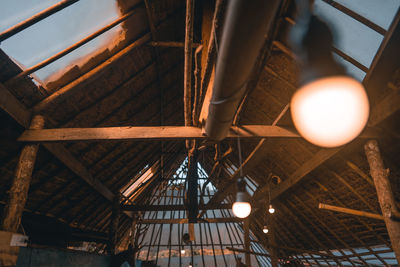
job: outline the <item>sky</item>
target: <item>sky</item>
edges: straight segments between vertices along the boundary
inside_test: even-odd
[[[10,56],[17,62],[23,66],[30,67],[55,54],[89,35],[108,24],[119,17],[117,5],[115,0],[80,0],[70,6],[35,24],[1,43],[0,48]],[[10,27],[55,4],[61,0],[0,0],[0,31],[3,31]],[[104,45],[111,37],[118,33],[120,28],[116,27],[110,31],[96,38],[80,48],[35,73],[42,81],[53,73],[68,66],[71,62],[94,51],[99,47]]]
[[[113,21],[119,16],[116,0],[81,0],[76,3],[38,23],[1,43],[0,47],[10,56],[23,67],[30,67],[73,44]],[[335,46],[369,68],[375,54],[379,47],[383,37],[379,34],[320,0],[316,0],[314,13],[330,23],[336,33]],[[356,12],[387,30],[400,4],[400,0],[335,0],[339,3]],[[0,0],[0,32],[48,7],[62,0]],[[78,59],[95,51],[120,32],[121,28],[117,26],[110,31],[98,37],[82,47],[35,73],[39,79],[44,80],[54,73],[68,66]],[[365,73],[340,57],[335,56],[346,68],[349,74],[361,81],[364,77]]]

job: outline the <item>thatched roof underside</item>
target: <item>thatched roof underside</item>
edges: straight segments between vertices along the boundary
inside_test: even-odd
[[[154,47],[149,44],[155,36],[150,33],[145,3],[138,5],[136,14],[122,26],[126,29],[125,39],[113,49],[102,51],[82,65],[74,67],[51,84],[38,85],[27,76],[15,82],[6,82],[22,71],[8,55],[0,50],[0,81],[28,111],[55,94],[63,95],[44,106],[38,111],[46,117],[46,128],[63,128],[86,127],[184,125],[183,88],[184,53],[182,47]],[[278,258],[293,264],[363,266],[367,263],[381,265],[396,264],[384,221],[319,209],[317,204],[322,203],[381,214],[376,192],[363,147],[367,139],[358,138],[322,161],[303,175],[300,182],[292,186],[272,202],[277,212],[268,216],[264,201],[258,201],[250,218],[251,251],[263,254],[270,253],[271,238],[261,231],[266,221],[273,220]],[[124,201],[138,205],[184,204],[184,179],[176,175],[187,155],[184,140],[162,141],[111,141],[70,142],[62,144],[94,177],[115,194],[120,193],[146,170],[154,166],[154,172],[146,187],[133,200]],[[109,229],[112,203],[69,168],[44,146],[40,146],[36,161],[22,224],[33,236],[39,221],[49,221],[49,225],[62,225],[67,229],[77,229],[106,237]],[[278,30],[272,45],[264,51],[268,56],[258,72],[255,86],[249,90],[237,121],[238,125],[262,124],[271,125],[288,103],[298,83],[298,68],[292,55],[280,46],[286,44],[285,33],[291,24],[283,18],[293,16],[293,1],[285,1],[279,19]],[[272,138],[266,140],[268,148],[257,164],[246,172],[249,190],[253,193],[266,185],[273,189],[286,181],[324,150],[298,138]],[[196,239],[194,244],[195,251],[202,251],[209,260],[196,256],[199,266],[206,262],[220,266],[235,264],[234,258],[242,253],[229,251],[226,247],[244,249],[243,222],[220,223],[216,224],[203,222],[195,225]],[[145,227],[140,258],[147,260],[156,260],[160,265],[188,264],[189,260],[178,255],[181,235],[188,230],[188,224],[150,224]],[[199,154],[199,161],[204,171],[204,181],[209,178],[211,182],[202,201],[206,202],[226,186],[232,174],[240,165],[236,140],[224,140],[219,144],[220,156],[227,150],[233,149],[226,157],[215,157],[215,145],[207,145]],[[4,206],[23,143],[15,141],[26,128],[4,111],[0,109],[0,204]],[[372,111],[371,115],[377,123],[373,126],[379,131],[378,141],[385,166],[390,169],[390,179],[396,200],[400,202],[400,114],[397,108],[381,119]],[[151,0],[149,8],[157,32],[156,41],[184,42],[185,25],[185,0]],[[375,107],[386,97],[399,92],[400,76],[393,70],[379,85],[367,86],[371,107]],[[124,213],[120,220],[120,250],[127,249],[132,222],[131,217]],[[141,214],[142,219],[185,218],[185,211],[167,212],[149,211]],[[243,158],[247,158],[261,140],[253,139],[241,141]],[[206,212],[205,218],[234,217],[229,209]],[[257,255],[252,258],[253,265],[270,266],[270,257]],[[194,41],[201,44],[201,19],[195,20]],[[278,125],[293,126],[289,111],[279,120]],[[116,59],[112,57],[136,41],[137,46]],[[106,244],[91,242],[94,251],[105,253]],[[228,190],[222,203],[232,203],[235,190]],[[375,66],[373,62],[366,72],[368,77],[374,77]],[[195,16],[201,17],[202,4],[195,7]],[[281,184],[270,183],[270,176],[279,177]],[[383,35],[388,39],[394,33],[388,30]],[[90,73],[98,67],[103,67],[99,73]],[[392,68],[400,70],[399,60]],[[376,57],[385,52],[383,47]],[[399,23],[397,14],[394,22]]]

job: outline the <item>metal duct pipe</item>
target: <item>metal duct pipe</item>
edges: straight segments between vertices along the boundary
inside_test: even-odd
[[[209,107],[209,111],[205,126],[205,130],[208,137],[213,140],[219,141],[225,138],[230,128],[239,103],[245,92],[245,86],[249,78],[270,28],[275,18],[281,0],[230,0],[228,4],[222,36],[218,49],[218,54],[215,79],[213,87],[212,96]]]

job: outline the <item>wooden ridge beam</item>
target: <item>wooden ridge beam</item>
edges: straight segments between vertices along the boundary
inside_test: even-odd
[[[187,207],[184,205],[124,205],[123,204],[122,209],[128,211],[172,211],[187,210]],[[233,204],[217,204],[215,205],[209,205],[211,206],[201,205],[200,204],[199,209],[204,210],[226,209],[231,209],[232,205]]]
[[[201,128],[192,126],[134,126],[136,127],[127,126],[125,127],[110,127],[88,128],[62,128],[34,130],[26,130],[18,139],[18,141],[27,142],[56,142],[79,141],[118,140],[158,140],[203,139],[207,139],[207,135],[204,135]],[[268,137],[281,138],[302,138],[295,130],[283,127],[270,125],[244,125],[242,126],[232,126],[227,138],[236,138],[239,136],[242,138],[264,138]],[[372,129],[368,129],[359,137],[364,138],[376,138],[380,136]]]

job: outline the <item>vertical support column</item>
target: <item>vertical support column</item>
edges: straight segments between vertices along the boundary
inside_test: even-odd
[[[276,233],[275,220],[270,215],[269,226],[269,236],[270,251],[269,251],[271,255],[271,266],[274,267],[278,267],[277,250],[276,237]]]
[[[17,232],[21,219],[24,207],[28,197],[28,193],[33,171],[39,144],[28,144],[23,147],[21,152],[12,183],[7,203],[5,207],[2,224],[2,228],[4,231]],[[32,119],[29,129],[42,129],[44,126],[44,117],[37,115]]]
[[[383,163],[380,153],[377,141],[375,140],[371,140],[366,143],[364,147],[367,158],[369,163],[370,169],[370,173],[374,181],[377,193],[378,198],[386,226],[391,242],[393,251],[395,252],[397,260],[400,264],[400,222],[395,221],[390,218],[391,211],[397,211],[395,202],[391,188],[390,182],[388,178],[389,174],[389,169],[385,169]]]
[[[246,266],[251,266],[250,250],[250,240],[249,223],[250,223],[249,218],[246,218],[244,221],[244,237],[245,253],[245,262]]]
[[[187,177],[188,181],[187,197],[188,211],[188,217],[189,223],[196,223],[198,214],[198,179],[197,156],[197,151],[194,142],[192,142],[193,148],[189,150],[188,155],[188,173]]]
[[[120,197],[118,193],[114,198],[112,205],[112,211],[110,224],[109,233],[109,244],[108,248],[110,256],[111,255],[115,255],[116,250],[116,246],[118,239],[118,229],[119,225],[120,209],[121,211],[120,204]]]

